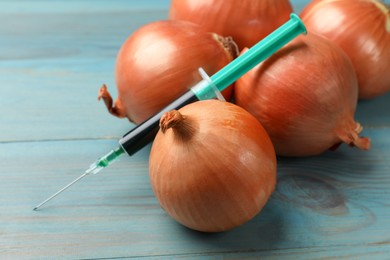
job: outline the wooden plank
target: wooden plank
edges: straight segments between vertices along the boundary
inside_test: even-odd
[[[327,153],[319,157],[297,159],[279,158],[278,183],[277,190],[264,210],[250,222],[232,231],[218,234],[204,234],[183,228],[168,217],[160,208],[152,193],[147,174],[148,147],[132,158],[125,157],[99,175],[88,177],[38,212],[33,212],[32,207],[75,177],[94,159],[115,145],[114,140],[11,143],[0,145],[2,177],[0,205],[1,255],[9,257],[49,257],[55,255],[59,257],[82,258],[179,255],[188,256],[201,254],[224,255],[250,252],[250,255],[273,255],[272,251],[282,255],[292,250],[299,254],[327,256],[326,247],[337,247],[336,256],[357,254],[356,248],[380,249],[382,245],[387,251],[390,237],[386,228],[390,226],[389,193],[390,178],[388,174],[390,167],[388,160],[390,152],[387,148],[390,144],[389,129],[369,129],[369,133],[373,137],[373,149],[368,153],[344,146],[339,151]]]
[[[166,17],[168,1],[153,0],[147,1],[81,1],[0,1],[0,112],[0,256],[5,259],[42,258],[125,258],[148,257],[158,259],[182,258],[187,259],[263,258],[268,259],[358,258],[381,259],[387,258],[390,251],[390,207],[389,198],[390,176],[390,121],[389,112],[390,94],[371,101],[360,101],[355,118],[365,126],[364,134],[372,138],[372,150],[366,153],[343,145],[339,150],[308,158],[278,158],[278,185],[270,201],[261,213],[248,223],[229,232],[214,234],[206,234],[188,230],[169,218],[159,206],[150,187],[148,176],[148,162],[149,146],[133,157],[125,157],[98,175],[87,177],[36,213],[32,209],[35,205],[81,174],[93,161],[117,145],[116,139],[133,126],[128,121],[112,118],[96,100],[97,88],[106,82],[115,96],[113,69],[118,48],[129,34],[143,24]],[[292,0],[295,9],[298,13],[308,1]]]

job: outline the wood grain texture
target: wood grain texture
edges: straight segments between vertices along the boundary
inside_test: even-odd
[[[143,24],[166,17],[168,1],[94,1],[94,5],[89,1],[11,1],[0,1],[0,195],[0,259],[101,259],[124,258],[187,259],[339,259],[388,259],[390,254],[390,94],[370,101],[359,102],[356,118],[365,126],[364,134],[372,138],[372,149],[366,153],[343,145],[337,151],[310,158],[278,158],[278,186],[271,199],[263,211],[247,224],[228,232],[213,234],[195,232],[181,226],[168,217],[159,206],[149,185],[148,168],[149,145],[132,157],[124,157],[97,176],[89,176],[36,213],[32,209],[35,205],[81,174],[91,162],[117,145],[116,139],[133,126],[129,122],[111,117],[96,99],[98,87],[106,82],[115,96],[113,68],[117,51],[123,41],[130,33]],[[308,1],[292,1],[297,13]]]

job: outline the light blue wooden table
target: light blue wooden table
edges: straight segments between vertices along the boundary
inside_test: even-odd
[[[0,232],[0,259],[47,258],[86,259],[154,257],[159,259],[182,258],[237,258],[310,259],[317,258],[390,259],[390,94],[372,101],[360,102],[356,117],[365,126],[364,135],[372,137],[372,150],[365,152],[343,146],[335,152],[328,152],[318,157],[297,159],[278,158],[278,183],[276,191],[263,211],[250,222],[229,232],[214,234],[205,234],[186,229],[169,218],[159,206],[152,192],[148,177],[148,160],[149,146],[133,157],[125,157],[99,175],[86,178],[36,213],[31,210],[34,206],[80,174],[96,159],[117,145],[117,139],[133,126],[126,121],[111,117],[96,99],[98,88],[105,82],[116,97],[113,71],[116,54],[120,46],[130,33],[145,23],[166,18],[168,1],[0,1]],[[292,1],[297,13],[307,1]]]

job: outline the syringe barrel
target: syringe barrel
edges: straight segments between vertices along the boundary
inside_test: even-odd
[[[214,86],[220,91],[223,90],[256,65],[270,56],[298,35],[302,33],[306,33],[306,28],[298,16],[291,13],[291,19],[255,45],[242,55],[237,58],[216,73],[208,80],[203,80],[189,90],[184,94],[162,110],[123,136],[119,143],[126,153],[131,156],[152,141],[157,133],[159,128],[159,121],[163,114],[169,111],[178,109],[190,103],[201,100],[216,98]]]

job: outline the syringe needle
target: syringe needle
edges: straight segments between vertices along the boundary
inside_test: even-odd
[[[73,181],[64,187],[60,190],[55,193],[51,196],[35,207],[33,209],[34,211],[38,209],[43,205],[45,204],[58,195],[67,189],[75,183],[84,177],[89,174],[89,172],[85,172]]]
[[[96,174],[106,167],[114,161],[118,159],[120,155],[122,155],[125,151],[121,148],[123,147],[118,147],[115,149],[110,151],[109,153],[102,157],[92,164],[90,166],[85,172],[73,181],[55,193],[51,196],[35,207],[32,209],[35,211],[55,197],[83,178],[87,175],[92,174]]]

